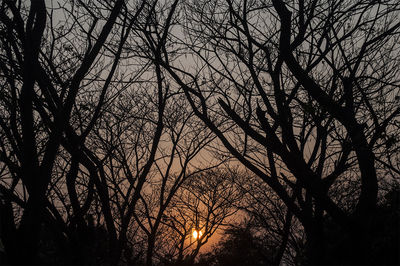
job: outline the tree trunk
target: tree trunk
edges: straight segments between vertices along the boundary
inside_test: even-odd
[[[43,216],[43,214],[40,202],[41,202],[39,195],[30,195],[19,226],[17,234],[18,236],[18,242],[16,246],[18,249],[19,256],[16,258],[16,262],[20,264],[27,265],[35,265],[40,264],[38,255],[39,247],[39,241],[41,228],[41,224]]]
[[[152,234],[148,237],[148,245],[146,253],[146,264],[147,266],[151,266],[153,265],[152,260],[154,248],[155,240],[155,236],[156,235]]]
[[[307,239],[305,252],[306,258],[305,264],[310,265],[324,265],[329,263],[326,254],[326,249],[325,245],[326,237],[324,230],[323,208],[319,204],[315,203],[310,193],[306,193],[306,200],[308,217],[303,224]]]
[[[6,200],[5,199],[4,204],[0,199],[0,238],[4,247],[5,257],[0,260],[1,262],[6,264],[10,263],[15,260],[17,256],[16,247],[16,227],[14,222],[14,218],[12,206],[10,201]]]
[[[288,209],[286,214],[284,227],[282,231],[282,240],[277,253],[276,252],[276,256],[274,258],[273,265],[280,265],[280,263],[284,254],[288,242],[291,229],[292,217],[293,216],[292,212]]]
[[[306,235],[307,239],[306,252],[306,259],[307,257],[306,264],[309,265],[324,265],[330,262],[326,261],[325,252],[325,242],[323,229],[323,225],[319,223],[312,222],[310,228],[305,228]]]

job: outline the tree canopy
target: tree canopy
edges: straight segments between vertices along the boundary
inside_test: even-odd
[[[0,4],[0,258],[5,264],[165,265],[190,265],[202,262],[200,249],[220,230],[225,230],[225,238],[205,262],[225,266],[246,246],[250,245],[247,256],[237,257],[234,263],[255,264],[398,264],[399,231],[400,133],[400,3],[395,0],[370,1],[364,0],[274,0],[88,1],[3,0]],[[203,232],[192,239],[192,230]]]

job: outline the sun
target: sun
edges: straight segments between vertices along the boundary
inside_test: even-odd
[[[193,233],[193,238],[196,239],[200,238],[203,234],[202,231],[200,231],[194,230]]]

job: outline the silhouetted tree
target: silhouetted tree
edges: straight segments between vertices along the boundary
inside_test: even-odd
[[[85,142],[106,105],[107,94],[111,89],[121,58],[122,49],[133,24],[143,8],[144,3],[128,7],[122,0],[111,2],[67,2],[61,5],[51,3],[46,7],[45,1],[2,1],[0,9],[1,59],[0,65],[2,78],[1,109],[1,160],[3,172],[1,180],[1,195],[9,209],[10,204],[19,208],[15,211],[1,213],[8,216],[7,220],[13,220],[16,212],[17,221],[7,223],[15,233],[12,237],[2,233],[1,239],[11,237],[14,241],[3,241],[9,244],[7,257],[10,263],[36,264],[44,261],[38,256],[42,252],[40,245],[44,241],[42,233],[44,227],[51,224],[55,235],[69,234],[65,215],[71,205],[74,213],[71,223],[84,225],[83,217],[91,204],[94,186],[102,207],[102,214],[107,228],[110,256],[114,257],[112,249],[116,246],[116,231],[112,214],[109,208],[109,198],[97,171],[97,166],[86,146]],[[79,198],[83,191],[76,192],[76,175],[83,166],[90,178],[87,199],[81,208]],[[67,185],[70,202],[66,202],[65,190],[60,188]],[[125,14],[129,11],[131,15],[130,19],[122,19],[121,14]],[[64,170],[68,164],[72,165],[69,171]],[[118,38],[111,41],[112,36]]]
[[[51,25],[56,22],[52,14],[47,13],[45,1],[31,1],[30,3],[18,1],[4,1],[1,5],[2,51],[1,70],[4,77],[3,81],[2,105],[3,111],[1,119],[2,134],[5,138],[2,142],[2,161],[8,169],[8,177],[12,179],[4,189],[13,195],[18,184],[22,184],[22,190],[28,194],[23,200],[23,212],[15,238],[15,245],[11,250],[15,253],[10,255],[10,259],[27,264],[38,263],[38,247],[41,229],[41,225],[47,217],[52,217],[51,211],[47,209],[49,205],[46,195],[49,184],[52,179],[54,164],[63,141],[65,133],[71,129],[70,120],[80,87],[90,68],[96,65],[95,61],[112,30],[123,5],[123,1],[116,1],[104,22],[104,27],[96,33],[96,39],[92,37],[92,32],[86,33],[88,49],[79,52],[83,57],[76,56],[72,59],[79,65],[67,70],[67,74],[62,72],[66,65],[60,66],[62,54],[58,53],[72,48],[66,47],[62,48],[56,39],[64,37],[61,32]],[[98,18],[92,16],[93,28]],[[45,37],[49,37],[50,46],[46,45]]]
[[[242,196],[240,201],[236,207],[243,213],[243,216],[247,218],[246,227],[251,227],[251,230],[257,232],[258,239],[268,239],[269,247],[269,265],[279,265],[283,263],[289,264],[294,264],[295,259],[302,252],[303,234],[301,228],[301,224],[275,193],[271,189],[271,188],[251,172],[247,170],[236,175],[232,182],[236,185]],[[296,197],[293,194],[293,199]]]
[[[173,199],[187,179],[194,175],[196,175],[205,170],[216,166],[212,162],[208,162],[207,166],[203,166],[197,159],[199,152],[211,141],[210,132],[205,129],[202,124],[196,122],[196,118],[193,114],[189,113],[190,109],[185,107],[185,102],[181,94],[169,98],[166,107],[166,112],[163,117],[164,121],[164,128],[162,136],[163,143],[159,146],[152,170],[144,185],[138,201],[138,205],[135,209],[133,216],[147,238],[147,244],[146,261],[147,265],[152,265],[153,258],[156,245],[163,245],[163,238],[159,239],[160,230],[164,230],[163,219]]]
[[[398,191],[393,189],[399,182],[399,115],[399,95],[400,4],[396,0],[373,1],[360,0],[332,1],[233,0],[191,1],[86,1],[3,0],[0,4],[0,242],[4,249],[1,259],[13,264],[109,264],[146,262],[193,263],[202,245],[238,208],[248,211],[254,226],[270,237],[267,244],[247,229],[239,232],[241,237],[226,243],[256,243],[262,253],[268,253],[268,263],[278,264],[286,252],[298,252],[293,262],[302,264],[399,263],[394,253],[398,244]],[[229,173],[215,171],[201,172],[229,159],[237,160],[251,172],[238,190]],[[188,243],[193,228],[204,229],[200,238]],[[304,255],[301,240],[303,230],[306,237]],[[239,195],[246,196],[240,206],[236,201]],[[255,174],[260,181],[252,183]]]
[[[258,234],[257,229],[252,227],[251,223],[245,222],[245,224],[237,225],[229,228],[224,231],[223,239],[217,245],[213,255],[216,265],[274,265],[274,254],[278,246],[267,243],[268,240]]]
[[[195,174],[186,179],[184,183],[173,200],[164,217],[164,234],[161,235],[164,239],[158,252],[162,262],[166,264],[177,265],[191,265],[193,264],[201,249],[215,233],[219,229],[221,229],[228,224],[228,220],[237,212],[235,205],[241,198],[240,193],[234,186],[229,177],[232,173],[222,169],[216,168]],[[193,233],[195,230],[197,233],[197,239]]]
[[[348,240],[355,249],[339,263],[368,263],[372,248],[372,220],[376,215],[379,183],[392,176],[397,183],[399,175],[398,164],[393,157],[398,158],[398,146],[393,147],[393,140],[398,138],[399,62],[397,57],[400,23],[398,19],[399,5],[397,1],[273,1],[217,1],[187,1],[182,15],[184,36],[175,33],[163,51],[163,66],[183,89],[195,113],[217,136],[227,151],[269,185],[302,224],[307,236],[307,257],[310,264],[330,263],[324,249],[328,240],[324,234],[325,212],[349,236]],[[172,45],[186,48],[185,57],[192,58],[193,64],[186,65],[170,59]]]

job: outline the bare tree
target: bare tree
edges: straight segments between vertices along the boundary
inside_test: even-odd
[[[202,150],[212,139],[208,130],[200,123],[196,123],[196,118],[190,110],[183,99],[184,95],[176,95],[170,99],[167,109],[168,114],[164,115],[165,127],[165,131],[163,135],[163,143],[160,147],[151,176],[147,181],[141,195],[137,209],[135,213],[136,220],[147,236],[147,248],[146,261],[147,265],[152,265],[152,261],[154,249],[156,242],[165,242],[158,239],[159,231],[163,224],[163,218],[173,199],[187,179],[205,170],[216,166],[217,162],[212,163],[211,161],[207,164],[199,162],[198,158]]]
[[[214,166],[194,165],[195,156],[217,154],[223,159],[233,157],[260,179],[263,184],[256,188],[249,186],[247,192],[263,189],[250,199],[260,204],[260,216],[282,217],[273,228],[283,233],[276,239],[281,245],[277,258],[282,257],[291,228],[299,220],[306,235],[308,264],[376,262],[382,252],[373,248],[380,210],[376,208],[378,200],[399,181],[399,62],[400,4],[393,0],[377,1],[352,0],[340,1],[223,0],[201,1],[67,1],[62,3],[6,0],[0,4],[0,182],[1,238],[9,262],[28,264],[45,262],[43,252],[54,242],[68,262],[117,264],[124,253],[127,261],[134,262],[138,255],[131,252],[136,240],[147,242],[147,263],[151,264],[154,257],[181,262],[193,262],[201,247],[226,217],[233,214],[231,196],[236,200],[238,192],[225,174],[210,172],[212,179],[197,171]],[[203,235],[188,245],[187,241],[192,229],[204,229]],[[71,247],[75,256],[88,256],[82,260],[68,261]],[[175,244],[159,248],[162,238],[169,239]],[[212,150],[202,150],[216,136]],[[104,244],[96,246],[89,242],[96,237]]]
[[[291,2],[275,1],[228,1],[188,2],[185,7],[186,12],[181,26],[186,35],[172,33],[171,43],[177,43],[187,48],[187,57],[193,58],[193,64],[187,65],[171,60],[167,45],[163,55],[163,66],[183,89],[195,113],[218,137],[229,153],[268,184],[302,224],[307,235],[309,263],[315,264],[326,263],[329,258],[341,263],[367,262],[368,258],[364,254],[372,250],[369,239],[377,201],[379,183],[390,175],[382,175],[383,171],[390,172],[394,181],[398,182],[398,168],[389,155],[398,156],[398,148],[393,149],[392,140],[398,138],[397,125],[400,110],[398,106],[399,92],[399,62],[397,57],[400,22],[398,21],[399,5],[394,1],[375,2],[365,1],[297,1]],[[339,252],[341,256],[325,255],[324,220],[325,213],[335,221],[352,250]],[[357,194],[357,198],[351,197],[344,203],[337,200],[346,198],[335,193],[347,194],[348,190],[342,184],[350,184]]]
[[[302,249],[303,235],[299,221],[295,218],[290,210],[282,201],[271,189],[267,184],[258,178],[251,172],[247,170],[235,175],[235,177],[232,181],[240,192],[242,196],[240,201],[236,207],[241,211],[246,219],[244,227],[251,231],[255,231],[258,238],[263,239],[262,243],[268,253],[264,255],[268,258],[270,265],[280,265],[283,261],[288,264],[295,264],[294,262],[300,255],[303,251]],[[237,226],[233,224],[233,229]],[[295,194],[291,197],[295,198]]]
[[[167,263],[180,264],[184,263],[189,264],[193,264],[201,249],[215,233],[218,229],[222,229],[228,222],[237,212],[235,205],[241,198],[240,192],[236,189],[234,185],[230,180],[231,172],[218,168],[216,169],[208,170],[191,176],[186,179],[182,189],[177,192],[177,196],[173,199],[170,207],[166,213],[163,222],[165,224],[163,237],[169,240],[161,242],[163,246],[158,252],[161,260]]]
[[[4,89],[1,100],[1,133],[3,137],[1,144],[1,160],[5,170],[1,185],[2,195],[6,202],[16,204],[21,208],[21,215],[14,241],[7,241],[10,261],[18,261],[25,264],[38,263],[39,240],[43,223],[49,220],[61,225],[60,231],[66,230],[63,218],[47,195],[49,190],[53,189],[59,177],[54,178],[56,161],[60,159],[61,149],[66,149],[72,158],[72,169],[63,177],[67,179],[69,194],[76,216],[84,209],[79,208],[73,189],[76,172],[79,168],[79,163],[85,166],[102,202],[108,202],[107,193],[100,183],[94,165],[85,149],[85,140],[95,124],[104,105],[106,95],[121,58],[122,47],[137,16],[143,8],[144,4],[132,7],[132,20],[121,20],[120,15],[129,11],[123,0],[105,3],[67,2],[63,5],[46,7],[45,1],[3,1],[1,5],[1,27],[2,41],[1,64],[2,81]],[[106,203],[103,212],[110,236],[110,242],[115,241],[115,227]],[[119,36],[118,41],[114,44],[117,48],[107,55],[107,50],[111,45],[110,36]],[[94,191],[89,189],[89,196]]]

